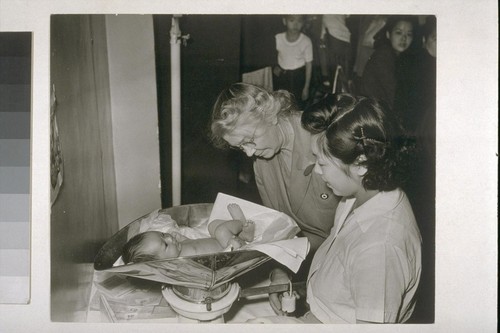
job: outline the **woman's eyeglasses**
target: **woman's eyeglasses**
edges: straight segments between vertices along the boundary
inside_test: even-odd
[[[254,141],[255,140],[256,130],[258,129],[259,125],[257,125],[250,140],[245,142],[240,143],[238,146],[230,146],[231,149],[242,150],[242,151],[255,149],[256,147],[256,145]]]

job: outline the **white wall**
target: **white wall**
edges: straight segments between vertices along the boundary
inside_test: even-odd
[[[109,65],[113,137],[119,227],[120,228],[137,218],[156,209],[161,207],[158,128],[153,22],[151,15],[107,15],[106,19]]]

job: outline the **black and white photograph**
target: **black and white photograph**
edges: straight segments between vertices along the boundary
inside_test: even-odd
[[[316,0],[311,3],[253,4],[192,1],[188,4],[109,1],[107,5],[97,0],[70,6],[58,0],[30,7],[11,0],[0,4],[0,30],[32,31],[33,75],[30,206],[31,298],[16,308],[0,303],[0,331],[95,331],[156,331],[166,329],[188,332],[199,328],[218,331],[326,331],[493,332],[496,326],[497,262],[496,232],[498,133],[497,90],[498,42],[496,5],[488,0],[468,7],[453,0],[441,5],[409,1],[393,6],[384,1],[362,5],[339,1],[329,4]],[[21,325],[16,317],[30,316],[34,319]],[[11,18],[6,11],[25,16],[23,20]],[[473,51],[480,43],[485,52]]]
[[[51,82],[61,164],[64,168],[62,184],[51,210],[51,318],[55,321],[93,321],[105,318],[115,322],[146,321],[240,323],[434,323],[434,308],[436,53],[438,23],[434,15],[175,15],[52,15],[51,20]],[[231,204],[238,205],[236,214],[228,208]]]

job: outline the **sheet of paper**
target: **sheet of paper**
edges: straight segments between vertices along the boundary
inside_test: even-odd
[[[300,230],[294,220],[285,214],[267,207],[229,195],[222,193],[218,193],[208,223],[216,219],[220,219],[227,220],[232,218],[227,208],[229,204],[235,203],[239,205],[247,220],[253,221],[256,227],[255,238],[253,242],[243,247],[245,249],[250,249],[262,252],[296,272],[308,253],[310,245],[306,237],[290,239]]]

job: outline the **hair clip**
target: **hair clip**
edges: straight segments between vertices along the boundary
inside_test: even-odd
[[[367,141],[373,143],[383,144],[384,143],[376,139],[368,138],[365,136],[363,127],[360,127],[361,135],[362,136],[356,136],[353,132],[352,134],[354,139],[362,142],[363,147],[365,147],[367,143]]]
[[[364,130],[362,126],[361,128],[360,126],[361,136],[356,136],[353,131],[353,133],[352,134],[354,139],[361,142],[364,148],[365,144],[366,146],[366,141],[367,139],[364,134]]]

